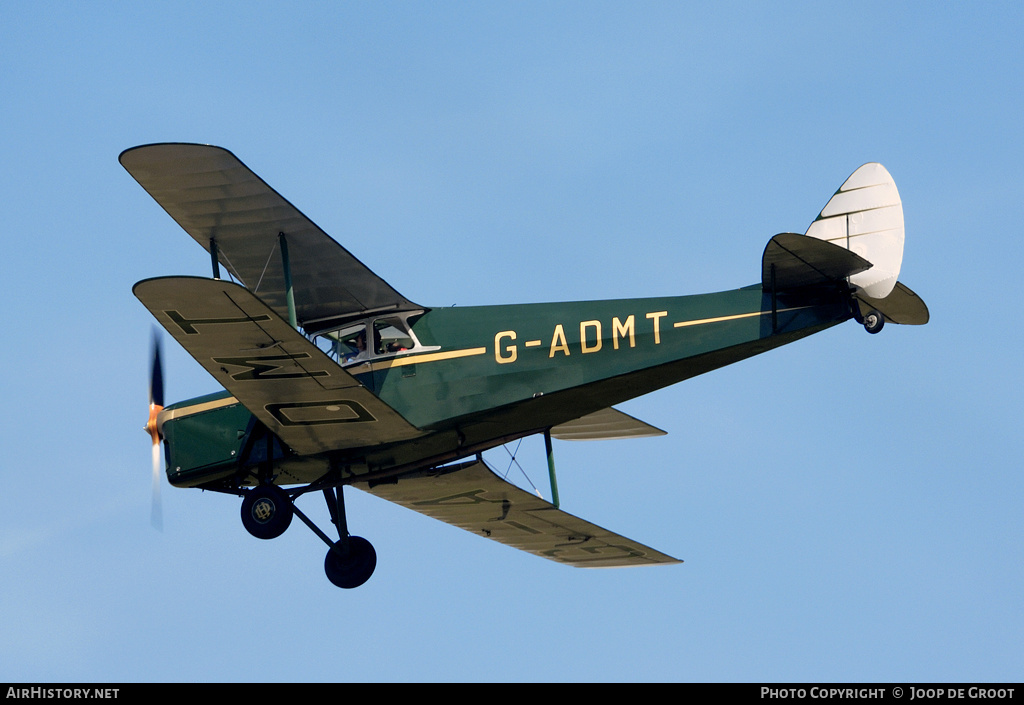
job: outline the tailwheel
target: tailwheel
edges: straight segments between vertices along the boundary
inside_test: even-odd
[[[876,334],[882,330],[885,320],[884,315],[880,312],[876,310],[871,310],[863,316],[863,324],[868,333],[872,334]]]
[[[241,517],[243,525],[250,534],[261,539],[272,539],[281,535],[290,525],[293,514],[293,504],[287,494],[280,488],[274,485],[260,485],[245,493],[241,508]]]
[[[359,587],[369,579],[375,570],[376,562],[376,553],[371,543],[362,537],[352,536],[335,542],[328,552],[325,561],[325,571],[328,578],[337,587],[349,589]]]

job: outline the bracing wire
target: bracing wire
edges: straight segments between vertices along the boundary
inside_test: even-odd
[[[255,288],[252,289],[253,293],[257,292],[262,282],[264,276],[274,254],[278,247],[277,240],[275,240],[274,244],[269,253],[268,258],[257,282]]]
[[[509,450],[507,443],[502,446],[510,457],[510,461],[503,478],[507,480],[508,475],[514,465],[518,467],[523,476],[532,489],[535,494],[543,499],[543,496],[516,458],[523,440],[521,437],[517,442],[516,447],[514,452]]]

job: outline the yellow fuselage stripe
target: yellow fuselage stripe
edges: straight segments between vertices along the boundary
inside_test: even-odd
[[[695,320],[678,322],[673,323],[673,328],[680,328],[711,323],[742,319],[752,317],[763,315],[771,312],[758,311],[755,312]]]
[[[166,421],[229,406],[240,403],[233,395],[228,397],[200,403],[194,405],[166,410],[161,411],[158,417],[158,423],[161,427]]]
[[[351,374],[359,374],[420,363],[425,363],[486,354],[487,347],[478,347],[444,352],[428,353],[417,355],[412,355],[376,362],[369,361],[357,366],[344,368]]]
[[[678,322],[673,323],[673,328],[679,328],[747,318],[765,315],[771,315],[772,311],[757,311],[753,312],[726,316],[695,320]],[[798,307],[776,310],[776,314],[781,313],[799,310],[810,307],[804,306]]]

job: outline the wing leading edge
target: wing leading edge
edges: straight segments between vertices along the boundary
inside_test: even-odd
[[[483,461],[472,461],[400,476],[396,483],[365,486],[361,483],[354,485],[375,495],[471,532],[538,556],[577,567],[620,567],[677,563],[681,561],[571,515],[538,497],[501,479]]]
[[[182,228],[208,251],[215,245],[220,263],[281,316],[287,319],[286,285],[279,249],[279,232],[286,235],[297,318],[306,330],[319,328],[318,323],[378,311],[422,310],[387,284],[261,179],[228,150],[210,145],[167,143],[140,146],[126,150],[118,157],[121,164]]]

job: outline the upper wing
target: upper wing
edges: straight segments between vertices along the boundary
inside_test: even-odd
[[[191,355],[266,426],[300,455],[380,444],[416,437],[422,433],[347,373],[247,289],[227,281],[190,277],[167,277],[140,281],[132,290],[152,314]]]
[[[228,151],[209,145],[171,143],[139,146],[122,152],[118,160],[175,221],[208,251],[215,242],[220,262],[248,288],[286,319],[285,281],[279,249],[279,232],[286,235],[297,318],[303,328],[317,328],[317,322],[380,310],[411,310],[423,308],[411,303],[349,253]]]
[[[681,561],[571,515],[534,495],[503,480],[480,460],[402,475],[394,483],[372,485],[365,489],[372,494],[485,537],[548,559],[579,567],[617,567],[677,563]],[[355,486],[364,488],[358,481]]]

